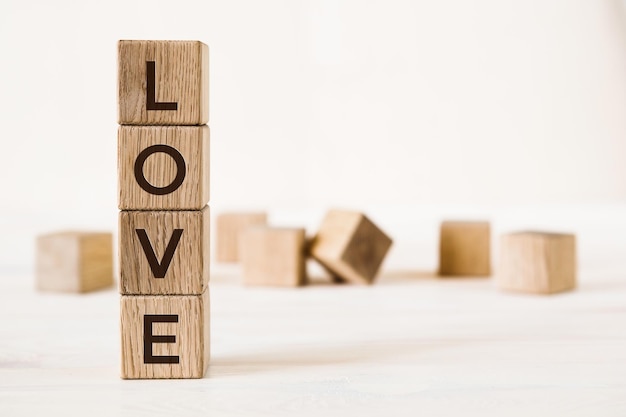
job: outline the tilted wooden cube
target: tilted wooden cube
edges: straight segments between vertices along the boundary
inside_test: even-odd
[[[121,40],[118,44],[118,99],[119,113],[118,120],[120,125],[197,125],[206,124],[209,118],[208,101],[209,71],[208,46],[198,41]]]
[[[69,231],[42,235],[37,238],[36,263],[36,275],[37,289],[45,291],[76,292],[87,292],[113,286],[113,246],[111,233]]]
[[[489,276],[491,272],[491,260],[490,249],[491,235],[489,222],[483,221],[446,221],[441,224],[440,232],[439,261],[439,275],[444,276]]]
[[[548,294],[570,290],[576,287],[577,268],[576,263],[576,235],[533,231],[527,231],[503,235],[501,239],[500,258],[500,266],[496,276],[497,286],[502,289],[516,291],[533,293]]]
[[[210,221],[209,208],[207,205],[202,211],[123,211],[119,213],[120,247],[120,290],[121,294],[168,295],[202,294],[207,287],[209,279],[210,254],[209,247],[210,238],[209,233]]]
[[[118,175],[119,209],[124,210],[200,210],[209,202],[209,126],[120,126],[118,130]]]
[[[310,250],[311,256],[338,278],[354,283],[369,284],[373,282],[380,267],[392,243],[391,239],[362,213],[351,211],[331,210],[326,215],[319,230],[312,241]]]
[[[216,224],[216,260],[219,262],[240,262],[239,247],[240,233],[250,226],[263,225],[267,224],[267,213],[263,212],[227,212],[218,214]]]
[[[121,377],[127,379],[190,378],[202,378],[207,370],[210,354],[210,339],[209,294],[208,290],[200,295],[172,296],[121,296],[121,339],[122,362]]]
[[[254,226],[246,229],[240,236],[240,248],[241,262],[243,269],[243,280],[246,285],[291,286],[299,286],[305,284],[305,230],[301,228],[284,228],[264,226]]]

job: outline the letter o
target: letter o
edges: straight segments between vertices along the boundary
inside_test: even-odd
[[[163,195],[171,193],[180,187],[184,180],[186,173],[186,165],[183,156],[174,148],[170,146],[161,144],[151,146],[143,150],[137,157],[134,166],[134,173],[137,182],[142,189],[151,194],[158,195]],[[170,184],[164,187],[155,187],[147,181],[143,173],[143,167],[146,160],[152,154],[161,152],[167,154],[175,160],[177,172],[176,176]]]

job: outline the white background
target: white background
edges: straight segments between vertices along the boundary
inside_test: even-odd
[[[626,11],[619,0],[279,1],[34,1],[0,0],[0,317],[0,416],[224,416],[396,416],[417,414],[448,416],[626,416],[626,262]],[[123,381],[119,379],[119,295],[115,289],[83,295],[42,293],[32,290],[33,238],[41,232],[71,227],[116,230],[116,83],[117,39],[199,39],[211,45],[212,213],[228,209],[269,209],[273,222],[305,225],[313,233],[327,207],[340,206],[364,211],[396,240],[376,286],[336,286],[322,283],[299,290],[239,286],[240,274],[211,270],[212,359],[206,379],[186,381]],[[580,282],[576,291],[548,297],[501,293],[486,279],[435,280],[438,221],[451,217],[488,218],[495,233],[525,227],[577,232]]]
[[[367,211],[396,238],[395,253],[424,248],[423,267],[434,263],[437,220],[445,215],[488,217],[513,228],[527,224],[506,224],[506,213],[527,211],[530,224],[577,229],[577,214],[596,213],[626,200],[626,15],[619,0],[465,1],[119,1],[2,1],[0,5],[0,119],[1,129],[0,268],[31,268],[35,234],[70,227],[116,230],[117,213],[116,190],[116,43],[118,39],[199,39],[209,44],[211,61],[212,207],[215,213],[225,209],[268,208],[276,220],[315,226],[326,207],[339,206]],[[413,236],[423,228],[420,247]]]

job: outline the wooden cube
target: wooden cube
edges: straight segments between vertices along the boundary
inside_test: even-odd
[[[113,254],[112,233],[68,231],[43,235],[37,238],[36,282],[38,290],[47,291],[74,292],[87,292],[109,287],[113,285]]]
[[[122,360],[121,377],[127,379],[195,378],[202,378],[207,370],[210,355],[209,306],[209,290],[200,295],[174,296],[121,296],[121,342]]]
[[[217,241],[216,250],[216,258],[218,262],[240,262],[239,247],[239,240],[240,233],[250,226],[267,224],[267,213],[263,212],[229,212],[227,213],[222,213],[217,216],[216,229],[216,237]]]
[[[243,280],[246,285],[289,286],[299,286],[305,284],[305,230],[301,228],[284,228],[264,226],[254,226],[246,229],[240,236],[240,252],[243,269]]]
[[[501,239],[500,268],[496,277],[496,281],[499,288],[507,290],[545,294],[556,293],[576,288],[576,242],[575,235],[532,231],[504,234]]]
[[[331,210],[326,215],[318,232],[312,241],[310,251],[313,258],[337,277],[353,283],[370,284],[372,283],[393,241],[363,214],[358,212],[337,210]]]
[[[209,126],[120,126],[118,132],[118,176],[119,208],[123,210],[200,210],[209,202]]]
[[[489,276],[491,272],[490,241],[491,237],[489,221],[446,221],[441,224],[440,237],[439,275],[444,276]]]
[[[119,125],[199,125],[208,123],[208,89],[209,84],[208,61],[208,46],[198,41],[163,41],[141,40],[123,40],[118,42],[118,87]]]
[[[120,294],[167,295],[179,295],[202,294],[208,286],[210,257],[209,246],[209,208],[207,205],[202,211],[123,211],[119,213],[120,247]]]

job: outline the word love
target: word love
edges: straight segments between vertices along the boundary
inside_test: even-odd
[[[210,132],[208,123],[208,47],[202,43],[194,41],[120,41],[118,45],[119,61],[118,167],[120,259],[122,378],[201,378],[207,370],[209,357],[209,260],[210,212],[207,204],[209,200],[209,148]]]

